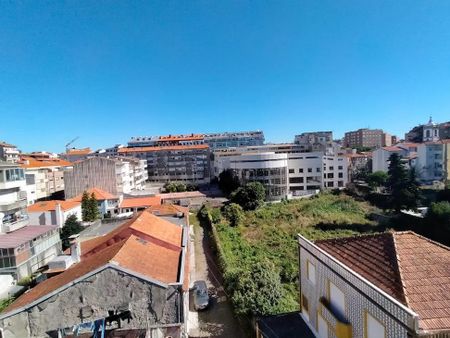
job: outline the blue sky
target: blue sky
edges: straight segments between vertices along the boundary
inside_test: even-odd
[[[296,133],[314,130],[333,130],[338,138],[346,131],[363,127],[380,128],[401,136],[414,125],[425,122],[431,114],[435,121],[450,120],[450,1],[400,1],[334,1],[243,1],[33,1],[5,1],[0,3],[0,139],[16,144],[25,151],[41,150],[62,151],[65,143],[77,136],[81,137],[74,146],[97,148],[125,142],[132,136],[144,135],[260,129],[265,132],[267,142],[291,141]]]

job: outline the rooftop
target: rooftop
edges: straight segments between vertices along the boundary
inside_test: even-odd
[[[316,241],[315,244],[357,273],[415,312],[419,315],[419,329],[425,331],[450,330],[450,248],[444,246],[412,232],[390,232],[379,234],[327,240]]]
[[[20,166],[23,168],[40,168],[49,167],[68,166],[72,165],[72,163],[68,161],[59,158],[51,159],[45,158],[47,159],[37,159],[32,157],[22,156]]]
[[[141,197],[124,199],[120,205],[120,208],[129,208],[148,207],[157,205],[161,205],[161,197],[157,196],[151,196],[149,197]]]
[[[31,225],[24,227],[12,232],[5,234],[0,234],[0,248],[15,248],[34,239],[35,238],[57,228],[57,226],[32,225]]]
[[[181,252],[182,227],[172,224],[145,211],[106,235],[81,243],[81,262],[73,265],[68,269],[60,274],[46,280],[21,296],[4,311],[9,312],[19,308],[28,306],[32,303],[42,298],[91,272],[108,264],[123,268],[150,279],[166,284],[179,282]]]
[[[194,150],[207,149],[210,147],[206,144],[201,144],[199,145],[188,145],[166,146],[156,146],[136,147],[132,147],[122,148],[117,151],[121,154],[124,153],[148,152],[167,151],[171,151],[190,150]]]
[[[80,202],[76,201],[49,200],[51,201],[46,201],[38,202],[34,204],[27,207],[28,212],[40,212],[51,211],[56,210],[56,204],[60,204],[62,210],[65,211],[72,209],[76,207],[80,206]]]
[[[289,313],[277,315],[267,316],[262,317],[257,320],[259,330],[264,338],[289,338],[293,337],[312,338],[316,337],[312,332],[301,316],[299,312],[292,312],[294,313]]]
[[[119,199],[119,197],[98,188],[91,188],[87,190],[87,192],[90,196],[93,193],[95,197],[98,201],[108,200],[115,199]],[[67,200],[67,201],[76,202],[81,202],[82,198],[82,194],[81,194],[77,196]]]
[[[66,152],[66,154],[71,155],[87,155],[93,152],[92,151],[90,148],[84,148],[80,149],[72,148],[73,149],[68,149]]]
[[[190,191],[186,192],[165,193],[157,195],[158,196],[163,200],[168,199],[178,199],[193,198],[197,198],[206,197],[206,195],[198,191]]]

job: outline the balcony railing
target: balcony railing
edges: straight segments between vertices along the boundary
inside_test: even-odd
[[[328,322],[329,326],[333,328],[335,332],[335,336],[338,338],[352,338],[352,326],[341,314],[335,313],[332,309],[328,300],[322,297],[319,302],[319,311],[324,319]]]
[[[22,199],[20,200],[12,203],[4,204],[0,204],[0,212],[8,211],[12,210],[25,208],[27,206],[27,202],[26,199]]]
[[[16,221],[3,223],[3,227],[6,233],[11,232],[17,230],[26,226],[27,224],[28,226],[29,219],[28,215],[17,220]]]

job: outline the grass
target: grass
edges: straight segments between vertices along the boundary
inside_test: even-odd
[[[274,263],[280,274],[283,285],[284,295],[281,303],[275,312],[284,312],[295,311],[299,309],[298,297],[298,255],[297,234],[301,234],[312,240],[351,236],[380,230],[374,222],[369,219],[369,215],[377,210],[365,202],[358,202],[346,195],[321,194],[317,197],[274,204],[268,204],[257,210],[245,213],[245,221],[237,227],[231,227],[224,221],[216,225],[217,235],[221,248],[221,261],[225,273],[242,269],[256,261],[267,259]]]

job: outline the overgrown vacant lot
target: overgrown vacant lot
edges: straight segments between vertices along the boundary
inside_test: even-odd
[[[241,225],[234,227],[229,226],[223,219],[216,227],[220,243],[223,267],[225,272],[225,281],[228,276],[239,275],[257,262],[266,260],[272,262],[280,275],[283,288],[282,302],[269,312],[276,313],[298,310],[298,257],[297,234],[301,234],[312,240],[329,238],[350,236],[379,230],[374,222],[369,220],[369,215],[374,212],[374,208],[365,203],[355,201],[353,198],[344,195],[322,194],[313,198],[266,205],[258,210],[245,213],[245,218]]]

